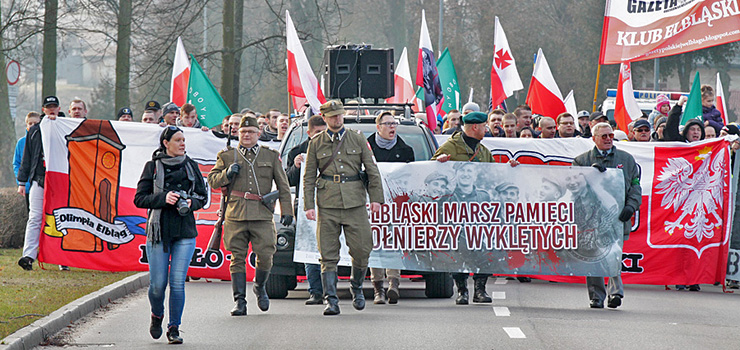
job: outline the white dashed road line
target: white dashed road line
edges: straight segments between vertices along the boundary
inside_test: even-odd
[[[496,278],[494,284],[497,285],[502,285],[507,284],[508,280],[507,282],[506,278]]]
[[[494,312],[496,316],[510,316],[510,312],[508,308],[509,307],[493,307]]]
[[[526,338],[525,334],[523,333],[519,327],[503,327],[503,330],[507,333],[510,338],[514,339],[523,338],[521,339]]]
[[[491,296],[493,300],[494,299],[506,299],[506,295],[505,292],[492,292]]]

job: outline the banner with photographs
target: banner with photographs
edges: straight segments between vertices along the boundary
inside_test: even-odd
[[[621,267],[623,224],[616,219],[624,204],[624,182],[621,170],[611,169],[604,173],[589,167],[552,167],[529,165],[512,167],[507,164],[463,162],[442,163],[429,161],[405,164],[379,163],[386,200],[379,213],[370,216],[374,244],[369,266],[420,271],[558,275],[569,276],[614,276]],[[303,211],[303,201],[299,198],[299,216],[296,237],[295,261],[314,263],[318,261],[315,232],[316,222],[307,220]],[[348,252],[343,251],[341,263],[349,264]]]

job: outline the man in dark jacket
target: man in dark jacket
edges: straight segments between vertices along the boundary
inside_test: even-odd
[[[682,107],[687,100],[687,96],[682,96],[669,112],[668,117],[664,131],[664,141],[670,141],[693,142],[703,140],[705,137],[704,125],[700,119],[690,119],[684,127],[683,131],[679,134],[679,128],[682,112]]]
[[[326,124],[321,116],[315,115],[308,119],[308,127],[307,129],[308,139],[303,142],[289,151],[287,158],[287,167],[286,172],[288,180],[290,186],[296,187],[295,196],[298,197],[300,192],[300,172],[309,143],[312,137],[326,129]],[[306,305],[319,305],[323,303],[323,288],[321,282],[321,269],[319,264],[313,264],[305,263],[305,271],[309,286],[309,297],[305,302]]]
[[[397,128],[399,124],[391,113],[386,111],[380,114],[376,119],[376,124],[377,132],[368,137],[368,141],[371,147],[377,162],[411,162],[415,160],[413,149],[405,143],[397,133]],[[374,304],[385,304],[384,278],[387,274],[389,284],[387,295],[389,304],[396,304],[399,297],[400,269],[395,269],[371,268],[371,279],[374,289]]]
[[[29,129],[17,180],[19,184],[18,193],[26,194],[25,183],[30,181],[31,187],[28,195],[29,205],[29,213],[26,228],[23,252],[18,264],[25,270],[32,270],[32,266],[38,254],[40,234],[43,221],[43,189],[45,177],[45,167],[41,136],[40,125],[36,124]],[[60,110],[59,99],[55,96],[48,96],[43,99],[42,112],[45,116],[53,119],[59,116]]]
[[[603,172],[608,168],[617,168],[622,169],[625,183],[625,202],[624,207],[618,217],[623,224],[623,240],[627,240],[632,226],[631,219],[635,212],[640,208],[642,192],[640,185],[640,171],[632,155],[613,146],[614,134],[610,125],[606,123],[597,123],[592,128],[592,138],[595,144],[594,148],[576,157],[573,161],[573,166],[592,166]],[[587,277],[587,284],[591,308],[603,308],[607,294],[602,277]],[[608,288],[608,308],[618,308],[624,295],[621,275],[609,277]]]

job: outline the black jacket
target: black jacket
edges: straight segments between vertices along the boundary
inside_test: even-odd
[[[157,209],[162,209],[160,220],[162,242],[171,242],[185,238],[192,238],[198,236],[193,212],[202,208],[206,201],[206,188],[202,175],[198,169],[198,164],[187,156],[184,162],[175,166],[164,165],[165,175],[163,193],[153,194],[155,171],[156,167],[155,160],[151,160],[146,163],[137,187],[134,203],[138,208]],[[166,196],[169,191],[187,191],[192,201],[190,214],[183,216],[179,215],[175,205],[166,204]],[[187,176],[186,163],[190,164],[195,171],[195,184],[191,183]]]
[[[259,140],[262,141],[273,141],[280,142],[281,140],[277,139],[278,135],[277,131],[273,132],[269,130],[269,126],[265,126],[265,127],[260,135]]]
[[[44,155],[41,135],[40,126],[41,125],[37,124],[30,128],[27,134],[25,147],[17,179],[19,183],[25,183],[29,181],[37,181],[38,185],[44,187],[45,171]]]
[[[704,140],[705,136],[704,125],[699,119],[692,119],[687,122],[682,133],[678,133],[682,112],[682,106],[675,104],[669,112],[665,128],[664,129],[664,141],[674,141],[687,142],[686,135],[690,126],[695,124],[700,126],[701,132],[701,140]]]
[[[287,166],[286,173],[288,180],[290,186],[296,186],[296,199],[298,196],[301,179],[300,176],[300,168],[295,166],[294,160],[298,155],[303,153],[307,153],[308,146],[310,139],[308,139],[303,142],[290,150],[287,156]]]
[[[395,146],[389,150],[383,149],[378,146],[375,140],[377,133],[374,133],[367,138],[377,162],[413,162],[415,159],[413,149],[404,142],[400,136],[397,136],[397,141]]]

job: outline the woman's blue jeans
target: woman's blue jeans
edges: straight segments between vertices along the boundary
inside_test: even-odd
[[[168,282],[170,287],[169,300],[169,321],[168,326],[180,326],[185,300],[184,286],[187,273],[195,248],[196,238],[186,238],[169,243],[168,252],[164,252],[164,242],[147,242],[147,253],[150,275],[150,283],[148,293],[152,314],[159,317],[164,316],[164,306],[165,292]]]

